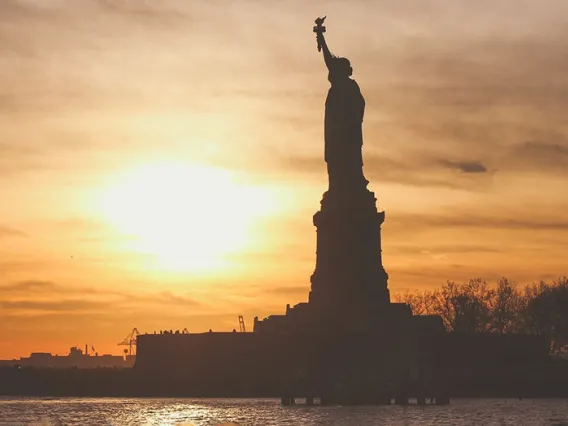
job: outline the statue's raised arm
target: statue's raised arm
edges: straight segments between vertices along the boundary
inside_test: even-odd
[[[326,32],[326,28],[323,24],[326,18],[325,16],[322,18],[318,18],[315,20],[315,24],[313,30],[316,34],[316,38],[318,45],[318,51],[323,51],[324,58],[326,65],[329,70],[332,65],[332,61],[335,57],[330,51],[327,45],[324,34]]]
[[[325,144],[325,151],[324,156],[328,169],[330,191],[335,192],[339,191],[365,189],[368,182],[363,175],[362,148],[363,141],[362,130],[362,125],[365,107],[365,101],[357,84],[351,77],[353,71],[349,60],[344,57],[337,57],[330,52],[324,37],[324,18],[317,18],[313,30],[317,35],[318,51],[323,51],[324,60],[328,69],[328,80],[331,84],[325,104],[325,126],[324,130]]]

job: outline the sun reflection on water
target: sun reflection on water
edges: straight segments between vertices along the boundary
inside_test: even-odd
[[[562,399],[489,399],[453,400],[449,406],[324,406],[308,406],[282,407],[275,399],[183,399],[137,398],[22,398],[0,397],[0,425],[109,425],[212,426],[229,425],[233,426],[256,425],[266,426],[293,425],[313,426],[328,425],[358,425],[362,426],[382,424],[392,426],[433,424],[458,426],[474,424],[499,425],[540,424],[544,425],[565,424],[568,407],[568,400]]]

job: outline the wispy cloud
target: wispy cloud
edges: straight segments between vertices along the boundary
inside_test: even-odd
[[[207,309],[207,305],[195,299],[182,294],[175,294],[167,291],[147,292],[149,291],[128,292],[124,290],[115,290],[82,286],[62,285],[49,281],[30,280],[0,285],[0,293],[4,295],[0,305],[3,309],[4,315],[22,315],[26,316],[33,315],[55,314],[70,311],[79,311],[86,314],[93,313],[103,316],[108,312],[115,309],[125,312],[132,312],[132,310],[146,310],[165,309],[176,310],[193,308]]]
[[[54,291],[56,288],[56,284],[50,281],[41,281],[32,280],[28,281],[24,281],[7,284],[0,286],[0,291],[5,294],[8,293],[34,293],[50,291]]]
[[[0,238],[11,237],[25,237],[26,235],[24,232],[14,228],[0,225]]]
[[[286,296],[290,296],[292,302],[298,295],[305,295],[309,292],[310,288],[309,281],[307,284],[302,286],[287,286],[269,287],[265,290],[269,293]]]
[[[547,218],[543,217],[530,218],[528,214],[516,216],[512,211],[510,215],[490,216],[485,213],[472,214],[465,211],[455,210],[440,214],[417,214],[401,213],[389,219],[389,224],[403,228],[410,227],[414,224],[422,229],[441,228],[450,228],[461,229],[465,232],[467,228],[514,230],[537,231],[545,230],[558,231],[568,231],[568,219],[563,219],[555,217],[551,217]]]
[[[405,156],[398,158],[374,154],[366,154],[364,160],[365,175],[373,181],[394,183],[419,187],[437,187],[459,189],[478,189],[484,186],[490,185],[491,181],[486,178],[473,180],[468,177],[461,177],[451,172],[457,171],[469,174],[480,174],[488,172],[487,168],[479,161],[452,161],[433,157],[430,152],[412,152]],[[319,177],[325,174],[325,163],[320,156],[306,157],[289,156],[281,158],[281,164],[285,169],[296,174],[303,173]]]

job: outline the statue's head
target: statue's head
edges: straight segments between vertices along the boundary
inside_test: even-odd
[[[352,75],[353,71],[352,66],[351,68],[350,61],[346,58],[334,58],[333,63],[328,76],[328,80],[332,83],[337,82],[348,79]]]

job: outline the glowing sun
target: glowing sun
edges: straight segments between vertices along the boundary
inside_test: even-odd
[[[198,272],[210,271],[224,266],[227,255],[238,252],[252,243],[252,226],[257,218],[270,212],[273,206],[269,192],[260,188],[236,182],[232,174],[224,170],[180,163],[166,163],[145,166],[126,173],[118,179],[118,183],[107,190],[103,198],[103,210],[110,220],[121,233],[135,238],[134,250],[155,255],[161,266],[171,270]]]

